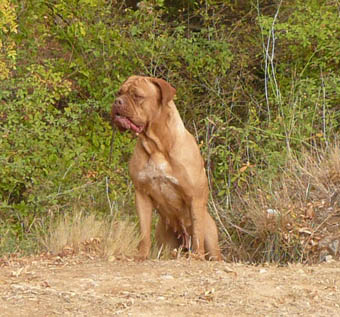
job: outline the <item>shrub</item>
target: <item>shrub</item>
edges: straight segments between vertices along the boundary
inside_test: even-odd
[[[96,205],[99,210],[106,209],[106,192],[110,191],[110,197],[119,200],[129,188],[124,174],[119,172],[118,163],[129,149],[121,151],[115,153],[111,164],[109,164],[109,147],[111,132],[110,126],[100,115],[100,105],[95,100],[90,100],[80,103],[74,102],[71,93],[71,82],[64,79],[64,74],[56,71],[50,66],[32,65],[27,70],[27,74],[20,80],[16,80],[15,90],[9,88],[2,90],[3,106],[1,110],[2,123],[1,128],[2,136],[0,143],[1,148],[0,159],[2,167],[0,171],[0,183],[1,219],[16,226],[19,235],[30,232],[33,224],[58,211],[65,212],[72,209],[73,201],[78,201],[82,197],[84,203]],[[126,139],[126,135],[116,135],[115,140],[117,146]],[[10,87],[13,81],[3,82],[3,86]],[[115,183],[120,183],[116,188]]]

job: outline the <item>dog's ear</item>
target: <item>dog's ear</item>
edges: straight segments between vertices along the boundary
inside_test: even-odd
[[[173,87],[166,81],[162,79],[156,78],[152,78],[151,81],[159,88],[161,95],[161,100],[163,105],[167,105],[174,97],[176,93],[176,89]]]

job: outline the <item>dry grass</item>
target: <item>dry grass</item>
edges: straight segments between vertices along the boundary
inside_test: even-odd
[[[92,253],[109,258],[112,257],[127,257],[135,255],[139,239],[135,225],[123,220],[117,221],[104,218],[99,218],[93,213],[88,214],[81,211],[76,210],[72,215],[64,215],[60,217],[52,223],[47,234],[42,237],[42,243],[49,252],[60,254],[69,254],[83,252]]]
[[[233,238],[233,242],[228,244],[228,254],[231,260],[245,260],[253,262],[263,262],[267,261],[282,262],[294,261],[313,262],[323,260],[328,256],[339,258],[340,232],[340,147],[336,145],[325,150],[311,153],[305,153],[300,157],[293,158],[287,163],[280,176],[271,184],[267,186],[260,181],[251,192],[240,196],[239,200],[234,204],[234,209],[228,220],[225,216],[225,228]]]
[[[255,184],[249,192],[240,194],[238,198],[232,205],[233,209],[227,213],[214,202],[214,207],[220,218],[219,224],[224,233],[229,233],[221,237],[221,241],[224,246],[226,259],[232,261],[269,262],[317,262],[330,256],[334,258],[340,258],[340,147],[336,145],[323,151],[316,151],[312,153],[305,153],[299,157],[294,157],[288,162],[280,175],[270,185],[264,183],[262,179]],[[91,253],[108,258],[130,257],[136,254],[139,240],[138,231],[135,225],[127,221],[119,220],[111,220],[96,217],[94,213],[87,213],[76,210],[72,215],[65,215],[53,221],[47,233],[42,239],[45,247],[48,251],[59,254],[66,254],[84,252]],[[154,242],[150,258],[166,259],[187,256],[186,254],[165,248],[159,250]]]
[[[42,237],[42,243],[48,251],[54,254],[65,255],[74,254],[84,252],[91,254],[99,255],[109,259],[132,257],[137,254],[137,247],[140,240],[137,225],[123,220],[113,221],[103,218],[99,218],[93,213],[89,214],[76,210],[72,215],[64,215],[53,221],[47,234]],[[166,246],[158,247],[156,241],[153,241],[150,258],[155,259],[167,260],[176,258],[187,257],[187,254],[182,252],[182,250],[172,250]]]

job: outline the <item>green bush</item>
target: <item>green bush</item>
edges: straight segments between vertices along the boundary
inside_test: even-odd
[[[111,129],[110,124],[100,116],[102,106],[95,99],[80,103],[75,101],[71,93],[71,82],[64,79],[64,74],[54,70],[52,66],[32,65],[27,68],[26,73],[21,79],[7,81],[2,83],[3,87],[15,87],[15,89],[5,89],[1,90],[2,107],[0,112],[2,120],[0,145],[1,149],[0,158],[1,165],[0,174],[0,182],[1,220],[16,225],[19,234],[31,231],[33,223],[41,221],[41,217],[46,217],[55,212],[66,212],[71,209],[76,202],[82,203],[91,201],[98,206],[102,204],[98,195],[104,197],[106,186],[105,178],[109,177],[113,185],[119,182],[119,186],[111,188],[111,197],[117,199],[118,194],[123,195],[128,189],[126,182],[126,176],[122,173],[117,173],[118,165],[126,165],[122,158],[129,148],[114,153],[112,163],[109,165],[109,156]],[[126,142],[126,135],[116,135],[115,136],[116,147]]]

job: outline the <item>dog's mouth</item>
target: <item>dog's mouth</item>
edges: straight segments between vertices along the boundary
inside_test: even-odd
[[[121,114],[116,112],[114,115],[114,122],[118,127],[120,131],[123,131],[130,130],[136,133],[136,135],[140,134],[144,129],[144,127],[143,125],[139,125],[133,122],[132,120],[125,116]]]

